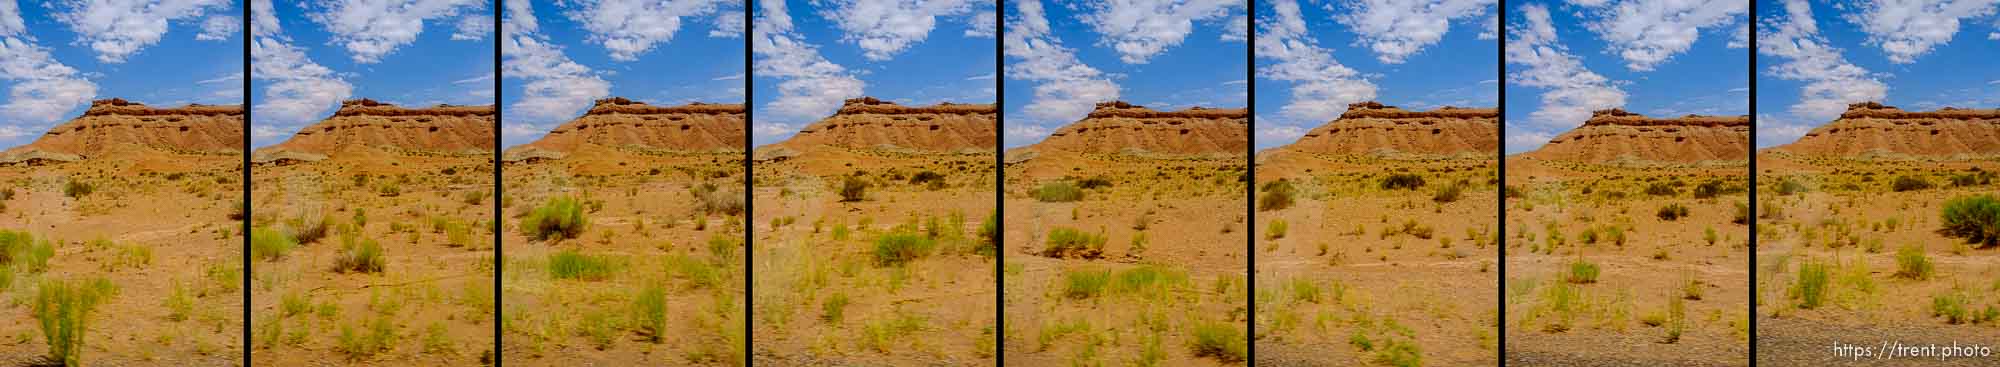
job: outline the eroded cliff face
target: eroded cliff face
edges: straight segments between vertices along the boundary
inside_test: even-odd
[[[91,107],[78,117],[56,126],[31,143],[0,152],[0,164],[33,161],[74,161],[124,153],[139,154],[162,152],[189,154],[240,154],[243,150],[243,108],[237,105],[215,106],[194,104],[175,108],[155,108],[138,103],[115,98],[93,101]]]
[[[714,104],[696,103],[678,106],[655,106],[616,97],[598,100],[586,114],[559,126],[535,142],[511,148],[503,155],[508,161],[538,158],[559,159],[591,146],[606,148],[686,152],[742,152],[747,144],[745,136],[745,106],[740,104]]]
[[[1249,117],[1246,109],[1221,109],[1197,107],[1171,112],[1159,111],[1123,102],[1103,102],[1097,104],[1096,109],[1083,119],[1060,128],[1040,143],[1017,149],[1021,153],[1055,151],[1086,153],[1127,153],[1172,155],[1247,154]]]
[[[1434,155],[1449,155],[1469,153],[1498,154],[1499,136],[1499,110],[1491,108],[1472,108],[1444,107],[1429,111],[1409,111],[1375,102],[1352,103],[1342,117],[1310,130],[1297,141],[1279,149],[1322,154],[1363,154],[1389,152]]]
[[[285,142],[256,150],[252,161],[263,162],[282,159],[309,160],[323,159],[348,149],[372,149],[413,155],[467,155],[490,154],[495,145],[494,106],[466,106],[440,105],[427,108],[406,108],[364,99],[344,101],[342,107],[330,117],[302,129]]]
[[[776,145],[799,149],[819,145],[849,148],[893,148],[932,151],[991,150],[997,142],[996,117],[997,108],[990,104],[943,104],[920,107],[910,107],[871,98],[848,99],[836,114],[808,125],[791,138]]]
[[[1674,163],[1689,163],[1707,161],[1745,161],[1749,159],[1749,131],[1751,124],[1748,116],[1710,116],[1690,115],[1678,118],[1658,119],[1616,109],[1596,111],[1582,126],[1557,136],[1544,146],[1523,156],[1539,159],[1599,163],[1630,161]]]
[[[1812,130],[1793,143],[1772,148],[1777,151],[1810,155],[1849,156],[1884,153],[1931,156],[1980,155],[2000,154],[2000,109],[1962,109],[1949,107],[1929,112],[1911,112],[1873,102],[1853,104],[1837,119]]]

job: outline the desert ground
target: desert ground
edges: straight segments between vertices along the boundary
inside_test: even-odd
[[[590,112],[554,130],[536,142],[509,149],[503,156],[506,195],[503,221],[503,294],[504,356],[506,364],[535,366],[604,365],[741,365],[745,359],[743,244],[744,187],[743,112],[742,105],[700,105],[657,107],[618,98],[600,100]]]
[[[1498,363],[1498,166],[1498,111],[1494,109],[1441,109],[1419,112],[1368,102],[1352,104],[1343,116],[1309,132],[1297,142],[1259,152],[1257,164],[1257,323],[1257,364],[1278,366],[1419,365],[1489,365]]]
[[[0,365],[61,365],[64,359],[55,349],[64,344],[74,362],[96,365],[240,365],[242,325],[242,109],[237,106],[192,106],[162,109],[116,99],[96,100],[84,115],[64,123],[29,144],[0,152],[0,255],[0,289],[6,290],[0,311],[8,321],[1,324]]]
[[[1795,143],[1759,151],[1757,282],[1759,364],[1853,363],[1830,349],[1837,343],[1878,347],[1887,341],[1908,344],[1975,344],[1993,348],[2000,328],[2000,250],[1992,236],[1996,169],[2000,171],[2000,139],[1992,139],[1994,110],[1945,110],[1934,112],[1905,112],[1877,104],[1855,104],[1841,118],[1817,129]],[[2000,361],[1992,357],[1885,361],[1878,364],[1991,365]],[[1970,118],[1936,119],[1947,114],[1975,115]]]
[[[1018,366],[1071,365],[1211,366],[1245,364],[1247,357],[1248,290],[1247,218],[1247,115],[1241,110],[1194,109],[1164,113],[1115,101],[1101,104],[1091,116],[1061,129],[1041,143],[1008,151],[1004,200],[1004,262],[1006,362]]]
[[[848,101],[838,114],[810,125],[787,141],[758,148],[754,169],[753,213],[748,224],[753,227],[753,358],[758,366],[857,365],[890,366],[991,365],[995,356],[995,265],[993,240],[997,225],[994,208],[996,131],[993,105],[945,105],[909,108],[865,97]]]
[[[307,127],[286,142],[255,150],[252,159],[251,273],[252,363],[265,365],[342,364],[349,365],[468,365],[490,363],[495,359],[493,335],[494,285],[493,200],[492,106],[409,109],[362,100],[345,102],[336,116]]]
[[[1749,315],[1748,117],[1700,117],[1653,119],[1614,110],[1597,112],[1584,126],[1563,135],[1537,151],[1510,156],[1506,165],[1506,270],[1507,334],[1505,355],[1511,365],[1748,365]]]

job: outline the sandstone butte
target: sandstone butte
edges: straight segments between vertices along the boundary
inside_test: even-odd
[[[536,141],[507,149],[503,156],[504,161],[515,162],[561,159],[581,151],[601,149],[630,149],[644,151],[704,152],[716,153],[742,152],[747,144],[745,133],[745,106],[741,104],[708,104],[699,102],[677,106],[655,106],[624,98],[614,97],[599,100],[584,114],[557,127]]]
[[[194,104],[175,108],[155,108],[117,98],[94,101],[83,114],[50,129],[35,141],[0,152],[0,164],[40,164],[78,161],[92,158],[125,154],[152,154],[160,152],[183,154],[240,154],[243,150],[243,108],[239,105],[218,106]]]
[[[810,124],[785,141],[756,148],[755,159],[759,161],[783,160],[823,149],[869,149],[903,151],[955,153],[973,151],[990,153],[997,144],[997,107],[992,104],[966,104],[942,103],[936,105],[917,107],[904,106],[870,97],[847,99],[835,114]]]
[[[1747,161],[1749,157],[1749,130],[1752,126],[1748,116],[1713,116],[1689,115],[1677,118],[1657,119],[1617,109],[1596,111],[1582,126],[1559,135],[1540,148],[1521,155],[1532,159],[1594,163],[1608,163],[1618,161],[1640,161],[1670,163],[1692,163],[1706,161]]]
[[[252,155],[253,162],[315,161],[357,150],[373,150],[412,155],[467,155],[490,154],[495,146],[494,106],[473,106],[439,105],[427,108],[405,108],[368,99],[346,100],[332,116],[304,128],[282,143],[258,149]]]
[[[2000,154],[2000,109],[1962,109],[1949,107],[1927,112],[1911,112],[1873,102],[1851,104],[1840,117],[1809,132],[1793,143],[1772,148],[1768,150],[1805,155],[1843,156],[1869,155],[1885,153],[1926,156],[1982,155]]]
[[[1409,111],[1371,101],[1351,104],[1341,116],[1309,131],[1294,143],[1280,147],[1276,150],[1321,154],[1370,154],[1388,152],[1431,155],[1484,154],[1490,158],[1499,151],[1499,110],[1492,108],[1463,108],[1447,106],[1429,111]]]
[[[1009,150],[1008,162],[1017,162],[1056,152],[1103,154],[1206,155],[1241,155],[1247,153],[1249,116],[1246,109],[1222,109],[1197,107],[1171,112],[1158,111],[1120,101],[1098,103],[1093,111],[1084,118],[1059,129],[1039,143]]]

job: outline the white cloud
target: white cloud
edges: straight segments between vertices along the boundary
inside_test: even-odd
[[[494,78],[494,73],[488,73],[470,78],[453,81],[452,83],[460,85],[481,84],[491,84],[491,82]]]
[[[1224,41],[1247,41],[1249,37],[1249,19],[1247,14],[1232,17],[1226,22],[1220,39]]]
[[[1451,21],[1473,18],[1486,14],[1488,9],[1495,4],[1495,0],[1350,0],[1349,7],[1354,8],[1354,12],[1335,16],[1336,20],[1357,34],[1356,44],[1366,47],[1375,53],[1379,61],[1389,64],[1400,64],[1408,57],[1440,41],[1449,30]]]
[[[256,36],[279,35],[282,30],[278,20],[274,12],[271,0],[251,0],[252,22],[252,35]]]
[[[1846,19],[1858,25],[1861,30],[1869,35],[1867,43],[1880,48],[1892,62],[1907,64],[1928,53],[1934,48],[1948,43],[1959,30],[1961,18],[1976,18],[1992,15],[1995,9],[1996,0],[1893,0],[1887,1],[1858,2],[1854,5],[1857,9],[1844,15]]]
[[[1546,7],[1536,4],[1528,4],[1520,7],[1524,22],[1511,24],[1508,32],[1511,39],[1506,42],[1505,52],[1509,63],[1523,65],[1527,68],[1509,72],[1508,80],[1518,86],[1544,88],[1541,97],[1541,105],[1530,114],[1530,120],[1546,128],[1572,128],[1582,124],[1595,110],[1622,107],[1626,102],[1626,94],[1614,86],[1610,80],[1587,69],[1577,57],[1569,54],[1567,49],[1558,39]]]
[[[1650,71],[1673,56],[1686,51],[1696,42],[1702,30],[1735,24],[1748,12],[1748,0],[1702,0],[1668,1],[1628,0],[1616,2],[1616,6],[1593,8],[1599,20],[1588,24],[1588,28],[1599,35],[1607,44],[1607,51],[1623,58],[1628,69],[1636,71]]]
[[[1811,131],[1815,127],[1807,123],[1789,120],[1768,114],[1757,114],[1754,124],[1757,130],[1758,144],[1760,148],[1786,144],[1795,141]]]
[[[1790,112],[1797,116],[1815,120],[1831,120],[1844,111],[1848,103],[1883,100],[1887,93],[1887,86],[1872,76],[1868,71],[1846,61],[1841,54],[1841,50],[1832,46],[1820,35],[1809,4],[1803,0],[1789,0],[1784,2],[1785,16],[1773,16],[1766,19],[1762,28],[1769,31],[1759,33],[1757,53],[1785,61],[1771,68],[1770,74],[1779,78],[1806,82],[1798,103],[1790,107]]]
[[[197,40],[209,41],[224,41],[228,39],[239,31],[241,26],[239,18],[233,16],[221,15],[215,15],[205,19],[202,25],[202,31],[196,37]]]
[[[994,38],[997,34],[997,16],[995,12],[989,11],[981,11],[974,15],[970,20],[964,36],[978,38]]]
[[[268,81],[264,95],[253,107],[256,123],[290,124],[315,120],[339,105],[341,101],[352,95],[352,86],[339,78],[333,71],[310,60],[301,49],[288,45],[277,36],[259,36],[252,44],[252,78]]]
[[[727,2],[719,0],[672,0],[660,1],[638,0],[580,0],[569,4],[572,9],[565,12],[565,16],[581,25],[590,35],[589,40],[599,44],[608,50],[611,58],[620,61],[633,61],[660,43],[669,42],[682,26],[685,18],[696,18],[716,14]]]
[[[1743,22],[1737,29],[1730,40],[1726,45],[1727,48],[1747,48],[1750,43],[1750,22]]]
[[[1094,109],[1097,102],[1116,100],[1119,96],[1119,87],[1100,71],[1083,63],[1052,34],[1040,0],[1014,1],[1016,14],[1007,24],[1014,25],[1003,37],[1005,55],[1013,59],[1006,77],[1017,80],[1041,82],[1034,87],[1034,97],[1022,111],[1034,120],[1068,122],[1083,118]]]
[[[319,4],[326,8],[309,14],[309,18],[325,27],[333,36],[329,43],[339,44],[349,51],[353,60],[359,63],[375,63],[402,46],[412,43],[423,30],[423,23],[429,20],[451,18],[459,15],[461,11],[480,13],[485,7],[485,0],[350,0],[346,1],[328,0]]]
[[[527,123],[517,123],[512,122],[503,124],[501,133],[509,137],[522,138],[536,138],[541,136],[554,127],[552,126],[546,127],[539,125]]]
[[[1518,130],[1511,130],[1505,140],[1509,153],[1527,151],[1535,149],[1545,144],[1555,137],[1554,135],[1546,132]]]
[[[799,127],[792,124],[761,121],[754,124],[752,128],[754,134],[759,137],[770,138],[779,138],[787,136],[797,131]]]
[[[455,33],[451,37],[452,40],[464,40],[473,41],[485,39],[493,30],[493,20],[490,16],[484,15],[468,15],[461,18],[458,23]]]
[[[61,118],[68,112],[86,104],[96,94],[96,85],[86,79],[75,69],[57,61],[47,49],[35,44],[33,38],[28,36],[17,6],[11,1],[0,1],[0,29],[0,79],[14,82],[5,103],[0,105],[0,115],[41,129]]]
[[[813,3],[821,7],[821,17],[833,21],[843,33],[842,40],[856,45],[862,49],[864,58],[877,61],[887,60],[911,46],[924,41],[935,26],[938,18],[970,13],[974,4],[991,4],[987,2],[960,0],[817,0]],[[968,30],[967,35],[977,34],[972,30]],[[973,29],[977,31],[979,26],[975,23]],[[974,16],[973,21],[979,20]]]
[[[1279,123],[1272,123],[1268,124],[1260,124],[1257,132],[1260,143],[1276,143],[1272,145],[1288,144],[1296,141],[1308,132],[1311,128],[1302,126]]]
[[[1484,40],[1497,40],[1501,31],[1497,12],[1488,15],[1481,25],[1481,32],[1477,35],[1477,39]]]
[[[735,74],[725,76],[717,77],[712,79],[713,81],[736,80],[741,80],[745,76],[742,72],[741,73]]]
[[[714,38],[736,38],[741,36],[745,25],[742,12],[738,11],[723,11],[712,20],[713,26],[708,35]]]
[[[76,43],[88,46],[98,53],[97,59],[107,63],[122,63],[127,57],[159,41],[166,32],[170,21],[200,17],[207,10],[228,8],[229,0],[56,0],[48,4],[55,13],[54,17],[76,33]]]
[[[1195,22],[1220,19],[1228,23],[1226,18],[1243,9],[1244,2],[1237,0],[1111,0],[1086,4],[1092,11],[1082,16],[1082,20],[1093,28],[1101,37],[1098,43],[1110,47],[1119,53],[1123,62],[1130,64],[1146,64],[1151,57],[1181,44],[1192,31]]]
[[[1045,137],[1053,131],[1040,125],[1020,123],[1020,124],[1009,122],[1005,130],[1008,137],[1019,138],[1023,140],[1033,141]]]
[[[546,123],[566,120],[580,114],[596,100],[610,95],[610,83],[594,75],[591,69],[568,58],[560,46],[552,43],[539,33],[538,23],[527,0],[507,0],[504,4],[507,11],[502,27],[503,77],[526,80],[521,98],[506,109],[512,120],[531,123]]]
[[[776,115],[771,117],[781,119],[815,119],[833,114],[848,99],[862,96],[865,83],[853,76],[851,72],[821,56],[815,46],[805,43],[802,36],[796,33],[786,8],[785,0],[758,0],[762,11],[759,17],[755,19],[752,50],[758,56],[753,64],[756,75],[781,79],[778,98],[766,104],[765,108]]]
[[[968,77],[964,80],[991,80],[996,77],[994,73],[988,73],[986,74],[976,75],[974,76]]]
[[[266,125],[257,125],[253,124],[251,132],[253,138],[260,139],[269,139],[282,137],[290,135],[291,131],[280,129],[274,126]]]
[[[1319,47],[1316,40],[1309,34],[1298,3],[1293,0],[1275,0],[1273,6],[1276,16],[1260,20],[1262,28],[1255,43],[1256,53],[1260,58],[1276,60],[1276,64],[1257,68],[1258,76],[1266,79],[1293,82],[1290,100],[1280,110],[1280,114],[1295,121],[1317,124],[1334,119],[1346,111],[1348,104],[1371,100],[1376,97],[1377,87],[1358,72],[1339,63],[1332,55],[1331,50]]]

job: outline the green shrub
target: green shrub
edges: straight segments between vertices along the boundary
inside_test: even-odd
[[[717,186],[711,183],[704,183],[690,187],[690,194],[699,201],[699,209],[702,214],[740,215],[744,213],[746,206],[745,200],[741,192],[736,190],[718,190]]]
[[[1796,179],[1791,177],[1787,177],[1780,180],[1774,187],[1774,191],[1781,196],[1786,196],[1805,192],[1809,189]]]
[[[1734,205],[1734,212],[1731,223],[1748,225],[1751,215],[1749,206],[1746,202],[1738,201],[1733,203]]]
[[[1039,202],[1073,202],[1081,200],[1084,195],[1082,189],[1068,182],[1058,181],[1044,184],[1035,190],[1034,195]]]
[[[1829,264],[1822,262],[1807,260],[1800,263],[1796,281],[1792,285],[1788,292],[1789,297],[1797,300],[1797,308],[1812,309],[1823,305],[1826,298],[1831,270]]]
[[[298,244],[312,243],[327,236],[330,229],[330,218],[314,210],[286,220],[282,228],[289,237]]]
[[[1439,187],[1434,193],[1433,200],[1438,203],[1449,203],[1457,201],[1461,196],[1464,184],[1454,183]]]
[[[1052,230],[1046,238],[1045,247],[1040,255],[1048,257],[1065,258],[1071,257],[1089,259],[1094,259],[1102,257],[1102,249],[1107,240],[1104,236],[1067,227],[1059,227]]]
[[[63,191],[65,196],[75,199],[81,199],[95,192],[95,186],[89,183],[72,179],[65,183]]]
[[[1723,183],[1719,180],[1710,180],[1697,186],[1693,193],[1694,197],[1698,199],[1704,199],[1711,198],[1723,194],[1726,190]]]
[[[657,283],[647,283],[635,298],[633,307],[634,319],[638,321],[638,326],[648,333],[647,339],[654,343],[662,343],[664,339],[664,334],[668,332],[667,325],[668,320],[666,300],[666,289],[664,285]]]
[[[343,239],[343,246],[335,261],[334,271],[341,273],[355,272],[364,273],[378,273],[385,270],[386,264],[382,246],[376,240],[368,239],[353,240],[351,236]]]
[[[73,281],[58,279],[44,279],[40,285],[33,307],[33,312],[39,324],[49,348],[51,359],[68,366],[83,366],[82,356],[91,313],[100,305],[109,301],[118,291],[113,283],[101,278],[82,281]]]
[[[1260,190],[1265,193],[1258,201],[1259,211],[1281,210],[1293,206],[1296,194],[1296,189],[1289,180],[1283,179],[1265,183]]]
[[[1904,175],[1895,178],[1892,185],[1892,190],[1896,192],[1901,192],[1930,189],[1934,187],[1934,184],[1925,179]]]
[[[581,235],[587,226],[583,205],[579,200],[568,196],[560,196],[551,199],[543,205],[535,209],[521,221],[520,227],[524,235],[534,240],[572,239]]]
[[[1656,196],[1670,196],[1677,195],[1679,191],[1665,183],[1656,182],[1649,185],[1644,191],[1646,194]]]
[[[821,306],[822,309],[821,320],[828,323],[838,323],[844,319],[844,311],[850,300],[846,294],[837,292],[824,301]]]
[[[251,242],[251,252],[253,257],[262,260],[274,260],[284,257],[293,248],[297,246],[297,242],[289,235],[282,232],[264,227],[256,227],[252,229],[250,238]]]
[[[1933,316],[1944,317],[1949,324],[1961,324],[1971,320],[1968,304],[1970,303],[1968,295],[1955,291],[1933,296]]]
[[[1111,272],[1107,270],[1066,270],[1064,274],[1064,281],[1063,294],[1066,298],[1078,300],[1093,298],[1103,295],[1111,280]]]
[[[1272,240],[1284,238],[1286,236],[1288,229],[1288,223],[1281,219],[1272,219],[1267,226],[1267,238]]]
[[[1425,182],[1421,176],[1416,174],[1403,173],[1401,174],[1393,174],[1388,176],[1381,180],[1379,185],[1381,189],[1386,190],[1402,189],[1413,190],[1424,186]]]
[[[1982,247],[2000,244],[2000,201],[1988,193],[1974,196],[1955,197],[1947,201],[1942,209],[1942,232],[1955,237],[1965,237],[1970,243],[1981,243]]]
[[[878,266],[899,266],[920,258],[927,256],[933,252],[937,244],[936,240],[918,233],[911,233],[898,230],[878,236],[874,241],[874,249],[875,261]]]
[[[1570,270],[1565,279],[1568,283],[1583,284],[1595,283],[1600,273],[1600,266],[1582,259],[1578,259],[1570,263]]]
[[[839,192],[842,202],[857,202],[866,199],[866,191],[869,187],[869,183],[858,176],[844,176]]]
[[[393,347],[396,339],[395,326],[388,316],[377,316],[367,323],[367,330],[357,330],[354,324],[342,323],[339,330],[337,350],[347,355],[351,360],[364,358],[388,351]]]
[[[1912,245],[1901,247],[1898,251],[1896,257],[1898,269],[1894,275],[1897,277],[1918,280],[1927,280],[1932,278],[1934,274],[1934,265],[1921,245]]]
[[[1681,297],[1676,297],[1669,300],[1668,318],[1666,324],[1666,330],[1667,334],[1665,338],[1665,343],[1675,343],[1679,341],[1687,325],[1685,301]]]
[[[1205,321],[1197,323],[1193,332],[1195,341],[1191,344],[1197,357],[1211,357],[1226,363],[1244,362],[1247,358],[1247,343],[1242,332],[1233,324],[1221,322],[1209,322]]]
[[[599,281],[611,278],[619,267],[616,259],[606,255],[588,255],[572,249],[564,249],[550,256],[547,263],[549,274],[556,279],[575,279],[593,281]]]
[[[1674,221],[1689,215],[1689,209],[1683,205],[1678,203],[1671,203],[1662,207],[1656,212],[1656,216],[1661,220]]]
[[[911,176],[908,181],[910,185],[920,185],[929,184],[934,182],[938,183],[942,183],[946,177],[942,174],[929,170],[925,170]]]
[[[976,253],[983,256],[990,257],[997,255],[997,246],[999,242],[1000,229],[999,218],[997,211],[985,219],[982,223],[978,233],[979,238],[979,242],[975,249]]]

